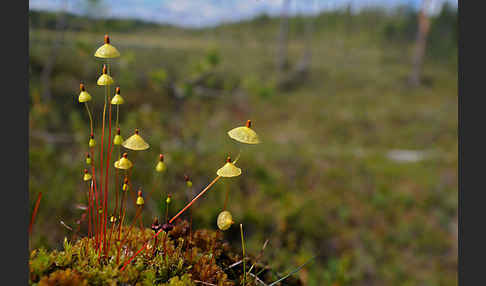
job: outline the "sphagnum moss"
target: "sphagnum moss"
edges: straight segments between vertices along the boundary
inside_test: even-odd
[[[202,230],[192,231],[192,225],[184,220],[176,220],[221,178],[233,178],[242,175],[242,170],[235,165],[241,153],[234,162],[228,157],[224,165],[216,171],[217,176],[183,208],[169,220],[170,193],[166,197],[165,222],[160,224],[157,217],[150,228],[144,228],[141,218],[145,201],[140,188],[134,202],[137,212],[130,227],[124,227],[128,202],[127,193],[131,192],[131,176],[136,166],[128,157],[128,152],[148,150],[151,145],[140,136],[138,129],[126,140],[122,139],[119,124],[119,106],[125,102],[120,93],[120,87],[116,88],[114,97],[110,99],[110,87],[115,81],[110,75],[110,59],[118,58],[121,54],[110,42],[110,38],[106,34],[104,44],[95,52],[95,56],[104,60],[102,74],[97,81],[97,86],[103,86],[105,90],[102,122],[94,122],[88,103],[97,99],[87,92],[84,84],[80,85],[79,102],[85,105],[88,114],[90,135],[86,157],[86,164],[91,167],[91,173],[85,168],[82,180],[88,183],[88,205],[78,224],[78,230],[81,223],[88,223],[88,233],[80,237],[76,235],[72,242],[65,239],[64,250],[48,252],[44,249],[32,250],[30,258],[30,284],[45,285],[195,285],[199,284],[212,285],[254,285],[255,281],[268,281],[269,272],[264,267],[260,267],[258,276],[236,266],[241,259],[223,239],[222,231]],[[246,126],[234,128],[228,132],[229,137],[241,143],[250,144],[260,144],[259,137],[251,127],[251,121],[247,120]],[[223,210],[219,215],[216,224],[220,230],[228,230],[234,222],[231,213],[226,210],[226,202]],[[108,209],[109,191],[109,171],[112,167],[115,171],[115,194],[116,206],[112,211]],[[94,123],[101,127],[98,178],[94,160],[96,143],[94,132]],[[164,161],[164,155],[160,154],[154,171],[164,173],[167,167]],[[111,141],[112,114],[111,105],[116,105],[115,136]],[[114,146],[118,146],[118,156],[112,165],[110,158]],[[108,142],[104,142],[105,126],[108,123]],[[192,188],[192,181],[185,175],[187,188]],[[129,150],[120,157],[121,147]],[[121,178],[123,182],[120,189],[118,182]],[[29,227],[30,233],[35,214]],[[108,122],[106,120],[106,111],[108,107]],[[139,220],[140,228],[134,227]],[[257,268],[255,263],[251,269]],[[106,152],[103,151],[106,143]],[[122,195],[118,196],[120,190]]]

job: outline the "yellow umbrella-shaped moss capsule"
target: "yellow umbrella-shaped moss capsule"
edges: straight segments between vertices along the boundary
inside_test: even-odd
[[[171,195],[169,194],[166,199],[166,204],[170,204],[171,202]]]
[[[148,143],[139,135],[139,131],[136,128],[135,133],[135,134],[130,137],[123,142],[122,145],[124,147],[131,150],[137,150],[135,151],[145,150],[149,148],[150,147]]]
[[[113,78],[109,75],[107,73],[107,68],[105,63],[103,66],[102,73],[102,75],[98,78],[97,83],[98,85],[103,86],[108,85],[112,85],[114,82]]]
[[[137,198],[136,203],[136,205],[139,206],[143,206],[144,204],[144,200],[142,196],[142,191],[140,190],[139,189]]]
[[[234,222],[231,214],[229,211],[222,211],[218,216],[217,221],[217,225],[219,229],[223,230],[223,231],[228,229]]]
[[[124,99],[121,97],[120,92],[120,87],[117,87],[116,89],[115,96],[112,98],[111,103],[113,105],[117,105],[122,104],[124,103]]]
[[[83,83],[81,83],[80,86],[80,93],[78,97],[78,101],[81,103],[87,102],[91,100],[91,95],[87,92]]]
[[[129,186],[128,185],[128,179],[126,178],[125,177],[122,189],[123,191],[127,191]]]
[[[90,148],[92,148],[96,145],[96,141],[94,140],[94,136],[95,135],[91,134],[90,139],[88,144]]]
[[[228,157],[225,165],[216,171],[217,175],[223,177],[233,177],[241,175],[241,169],[237,167],[231,162],[231,158],[229,157]]]
[[[87,165],[91,165],[92,161],[91,157],[89,153],[86,153],[86,161]]]
[[[185,175],[184,176],[184,177],[187,187],[189,187],[189,188],[193,186],[191,185],[193,185],[191,180],[190,180],[189,176]]]
[[[97,49],[94,55],[95,57],[102,58],[115,58],[120,56],[120,54],[118,50],[113,46],[110,44],[110,40],[108,35],[105,35],[104,40],[104,45],[103,45]]]
[[[120,134],[120,128],[117,128],[117,132],[113,140],[113,144],[116,145],[121,145],[123,141],[123,139]]]
[[[124,153],[122,157],[117,161],[114,164],[115,168],[122,169],[126,170],[131,168],[133,166],[132,162],[128,159],[127,158],[127,153]]]
[[[92,179],[92,175],[88,173],[88,170],[86,169],[85,168],[84,173],[83,180],[86,181],[88,181]]]
[[[251,128],[251,120],[247,120],[246,126],[237,127],[229,131],[228,132],[229,137],[239,142],[249,144],[259,144],[260,142],[259,138],[256,132],[252,129]]]
[[[159,155],[159,160],[155,168],[156,172],[159,172],[160,173],[165,171],[166,170],[166,166],[164,162],[163,163],[164,159],[164,155],[162,154]]]

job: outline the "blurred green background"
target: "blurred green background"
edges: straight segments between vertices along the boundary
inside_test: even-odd
[[[93,97],[95,121],[100,122],[104,89],[95,85],[101,70],[101,61],[93,56],[107,32],[122,55],[112,65],[112,74],[126,102],[120,109],[120,123],[123,137],[128,138],[136,127],[151,146],[150,150],[130,155],[136,166],[133,172],[133,189],[143,188],[146,205],[143,215],[144,225],[149,225],[154,215],[162,216],[165,194],[173,195],[172,215],[212,179],[228,154],[236,156],[240,149],[225,133],[251,119],[264,144],[243,147],[238,165],[244,170],[241,177],[221,181],[192,208],[194,228],[216,228],[216,216],[223,208],[225,193],[229,189],[228,207],[237,223],[224,234],[234,248],[240,248],[238,223],[244,224],[248,252],[256,255],[265,241],[270,239],[263,258],[267,264],[281,272],[295,267],[316,254],[316,261],[297,274],[306,285],[457,285],[457,158],[457,9],[445,3],[440,13],[431,16],[420,85],[412,86],[409,81],[417,29],[418,10],[405,6],[389,11],[374,7],[353,14],[349,9],[339,9],[312,16],[290,16],[285,30],[284,17],[262,15],[250,20],[196,29],[149,23],[138,20],[94,19],[62,12],[29,11],[29,189],[31,210],[40,191],[43,195],[30,243],[32,247],[60,248],[64,237],[73,235],[59,221],[75,228],[82,211],[76,205],[86,203],[86,186],[82,181],[89,133],[88,118],[83,106],[77,102],[80,81],[84,82]],[[160,152],[165,155],[168,171],[163,176],[153,171]],[[186,188],[184,174],[189,175],[194,184],[191,191]],[[136,211],[131,204],[128,211],[132,217]],[[82,223],[80,234],[87,232]]]

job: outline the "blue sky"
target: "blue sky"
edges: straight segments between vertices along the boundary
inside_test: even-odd
[[[263,13],[271,15],[279,14],[284,0],[103,0],[101,6],[92,12],[101,17],[130,18],[135,18],[163,23],[168,23],[183,26],[189,26],[193,27],[204,26],[250,18]],[[377,6],[392,7],[405,4],[419,6],[422,0],[292,0],[290,10],[291,14],[300,13],[311,14],[319,11],[338,8],[350,4],[355,10],[368,6]],[[86,12],[86,1],[80,0],[29,0],[30,10],[49,10],[53,11],[64,9],[75,13],[82,14]],[[431,12],[436,12],[443,2],[449,2],[457,7],[457,0],[432,0]]]

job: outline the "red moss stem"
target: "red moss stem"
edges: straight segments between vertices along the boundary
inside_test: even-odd
[[[98,222],[99,224],[98,217],[98,209],[99,203],[97,187],[95,172],[95,168],[94,153],[93,148],[91,148],[92,167],[92,171],[93,177],[92,175],[92,180],[94,184],[94,190],[95,192],[93,197],[92,198],[92,204],[93,218],[93,222],[94,224],[93,229],[95,233],[95,243],[97,247],[98,235]],[[96,208],[95,206],[96,203]]]
[[[113,212],[113,216],[116,218],[117,213],[118,209],[118,191],[119,193],[118,184],[119,177],[118,174],[118,170],[119,169],[115,168],[115,194],[116,196],[115,200],[116,204],[115,208]],[[114,227],[116,223],[115,223],[117,220],[118,222],[120,218],[119,216],[113,224],[112,229],[113,230],[111,230],[108,242],[108,253],[111,243],[112,234],[114,231]]]
[[[29,226],[29,236],[31,236],[32,232],[33,225],[35,221],[35,220],[38,210],[42,196],[42,192],[39,192],[35,205],[32,215],[31,220]]]
[[[126,203],[125,205],[126,197],[126,193],[130,190],[125,190],[127,191],[123,191],[122,200],[120,208],[120,222],[119,226],[118,237],[117,241],[121,242],[121,234],[124,220],[126,211]],[[119,261],[119,258],[122,244],[120,242],[117,253],[117,258],[116,262],[118,265]],[[130,181],[131,169],[130,169],[126,178],[126,182],[129,183]],[[123,214],[122,216],[122,212],[123,210]]]
[[[108,144],[108,148],[106,166],[105,184],[105,188],[104,215],[104,242],[105,256],[107,253],[107,247],[106,234],[107,222],[108,216],[107,218],[108,208],[107,204],[109,189],[109,179],[108,181],[110,165],[111,149],[112,149],[111,142],[111,129],[112,113],[111,102],[109,105],[109,131]],[[108,96],[108,101],[110,101],[110,96]]]
[[[115,219],[112,223],[112,228],[111,228],[109,237],[107,247],[108,248],[106,252],[107,253],[108,253],[111,245],[111,241],[112,235],[114,231],[116,223],[116,221]]]
[[[91,196],[93,188],[93,183],[92,180],[89,188],[88,191],[88,238],[92,237],[91,236]]]
[[[106,92],[103,110],[102,117],[102,132],[101,136],[100,153],[100,192],[103,197],[102,196],[102,201],[103,213],[105,213],[104,207],[103,184],[103,153],[104,141],[105,125],[106,113],[107,101],[108,93],[106,88]],[[101,219],[105,216],[103,214],[100,218],[100,231],[99,242],[98,240],[99,245],[98,252],[99,252],[102,246],[103,240],[103,230],[104,220]]]
[[[171,223],[178,217],[195,202],[207,191],[222,177],[218,175],[211,183],[207,185],[205,189],[204,189],[190,202],[169,221],[169,223]]]

